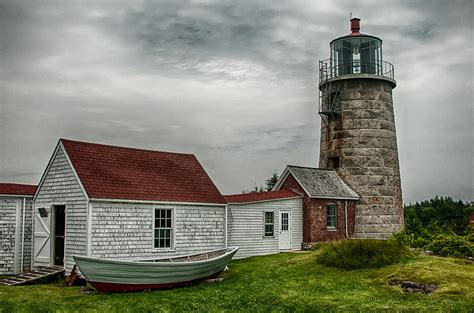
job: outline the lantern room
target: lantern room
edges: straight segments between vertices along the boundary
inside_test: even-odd
[[[353,18],[351,21],[351,34],[335,39],[330,43],[331,51],[331,62],[337,71],[338,75],[366,73],[371,74],[381,74],[382,48],[382,40],[373,36],[362,34],[359,31],[359,19]]]
[[[382,40],[374,36],[360,33],[360,19],[356,18],[351,18],[351,33],[333,40],[330,44],[330,58],[326,60],[320,61],[320,82],[324,82],[325,80],[339,76],[351,74],[369,74],[388,77],[393,80],[394,76],[393,65],[382,60]]]

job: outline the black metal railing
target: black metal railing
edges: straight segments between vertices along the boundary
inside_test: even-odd
[[[389,78],[394,80],[394,66],[390,62],[382,61],[363,63],[359,61],[355,61],[351,63],[339,64],[336,65],[332,64],[330,59],[319,61],[320,83],[332,78],[345,75],[352,74],[368,74],[377,75]]]

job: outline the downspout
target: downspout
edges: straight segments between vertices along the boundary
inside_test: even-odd
[[[228,224],[227,226],[228,220],[228,206],[226,203],[225,210],[225,217],[224,221],[225,221],[224,229],[225,241],[224,239],[225,245],[225,249],[229,248],[228,247]]]
[[[349,201],[345,200],[344,212],[345,216],[345,235],[347,239],[350,239],[348,231],[348,219],[347,206],[348,202]]]
[[[20,273],[23,274],[24,260],[24,245],[25,239],[24,241],[25,231],[25,223],[26,205],[26,199],[24,196],[23,201],[22,210],[22,233],[21,252],[20,269]]]

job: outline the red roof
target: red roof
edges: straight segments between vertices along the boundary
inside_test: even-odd
[[[36,185],[19,184],[13,183],[0,183],[0,194],[15,195],[33,196],[35,194],[37,187]]]
[[[228,195],[224,195],[225,200],[229,203],[243,203],[263,201],[269,200],[284,199],[288,198],[301,197],[301,195],[291,190],[283,189],[283,190],[264,192],[252,193],[242,194]]]
[[[225,200],[195,156],[191,154],[174,153],[122,147],[60,139],[87,193],[90,198],[159,201],[225,204]]]

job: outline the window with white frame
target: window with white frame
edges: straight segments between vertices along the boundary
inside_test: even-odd
[[[327,205],[327,228],[330,229],[336,229],[337,227],[337,205],[333,203]]]
[[[264,212],[264,236],[267,237],[273,237],[274,235],[274,224],[275,226],[274,212]]]
[[[155,209],[154,230],[154,248],[171,248],[173,231],[172,224],[172,209]]]

